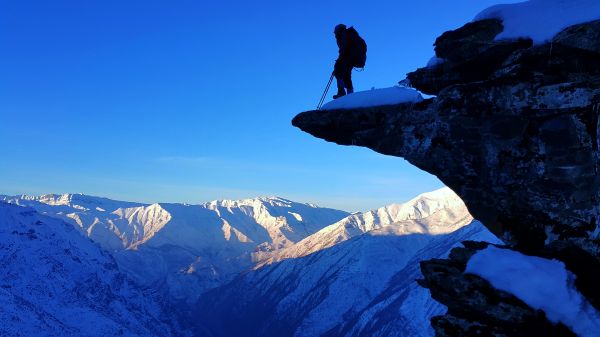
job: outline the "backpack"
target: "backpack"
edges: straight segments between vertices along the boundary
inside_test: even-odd
[[[352,26],[346,30],[347,36],[350,41],[352,48],[351,55],[352,53],[352,66],[356,68],[364,68],[365,66],[367,55],[366,56],[367,50],[367,45],[365,41],[361,38],[356,30]]]

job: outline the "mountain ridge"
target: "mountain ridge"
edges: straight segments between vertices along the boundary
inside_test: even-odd
[[[394,225],[394,230],[400,232],[398,224],[404,221],[406,225],[404,229],[407,234],[420,232],[433,234],[437,232],[446,233],[455,229],[456,227],[444,229],[431,223],[421,224],[417,220],[427,218],[439,211],[450,209],[460,210],[460,217],[465,218],[458,224],[461,226],[473,220],[460,198],[448,188],[446,187],[431,192],[423,193],[404,203],[396,203],[362,213],[354,213],[320,230],[298,242],[290,246],[269,254],[255,254],[254,256],[257,261],[256,269],[268,264],[290,258],[305,256],[319,250],[330,247],[359,235],[375,230],[382,229],[387,226]],[[452,218],[453,214],[447,214],[446,220]],[[436,223],[443,223],[442,219],[436,219]],[[418,231],[420,224],[422,231]]]
[[[128,271],[138,283],[147,286],[165,285],[171,296],[192,301],[201,292],[228,281],[238,273],[253,266],[252,254],[256,252],[271,252],[293,244],[325,226],[347,216],[348,212],[325,208],[320,208],[313,204],[295,202],[281,197],[263,197],[235,200],[226,199],[196,205],[173,203],[138,204],[76,194],[49,194],[42,196],[4,197],[0,199],[11,203],[33,207],[45,214],[66,221],[114,255],[120,267]]]

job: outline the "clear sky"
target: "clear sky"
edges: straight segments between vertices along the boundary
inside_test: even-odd
[[[407,200],[419,194],[442,186],[438,179],[397,158],[384,156],[363,148],[338,146],[312,137],[291,126],[290,120],[298,113],[315,108],[329,77],[337,51],[332,29],[338,23],[354,25],[369,45],[366,70],[353,74],[356,90],[394,86],[408,72],[424,65],[433,54],[432,43],[441,32],[459,27],[483,9],[502,0],[342,1],[199,1],[112,1],[47,1],[0,1],[0,194],[84,193],[131,201],[199,203],[215,199],[277,195],[294,200],[354,211],[365,210]]]

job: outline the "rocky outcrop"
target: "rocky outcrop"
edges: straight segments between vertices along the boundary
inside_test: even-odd
[[[494,41],[494,37],[502,30],[502,23],[497,20],[485,20],[468,24],[458,30],[445,33],[436,40],[436,56],[444,62],[407,74],[414,88],[437,97],[419,103],[335,111],[309,111],[294,117],[293,125],[315,136],[344,145],[364,146],[384,154],[402,157],[418,167],[435,175],[458,194],[465,202],[471,213],[511,247],[528,254],[561,259],[577,277],[578,287],[596,308],[600,308],[600,292],[592,285],[599,284],[600,258],[600,208],[599,150],[600,76],[600,20],[569,27],[560,33],[549,43],[534,45],[531,40]],[[448,297],[450,289],[445,290],[433,279],[444,279],[453,283],[469,279],[459,268],[434,273],[425,267],[423,273],[434,297],[450,307]],[[465,328],[489,324],[474,312],[451,312],[433,322],[439,335],[459,335],[445,332],[443,328],[456,323]]]
[[[563,324],[551,324],[542,311],[533,309],[513,295],[504,291],[495,289],[489,282],[476,275],[470,274],[464,274],[468,260],[477,251],[487,247],[488,243],[479,243],[465,240],[463,248],[454,248],[451,252],[448,259],[435,259],[421,262],[421,269],[426,278],[418,281],[423,286],[429,289],[433,298],[443,303],[448,307],[447,315],[435,317],[432,322],[438,336],[535,336],[559,337],[576,336]],[[475,318],[468,320],[464,317]]]
[[[422,68],[408,74],[408,79],[421,91],[427,94],[437,95],[443,89],[451,85],[463,83],[468,83],[485,80],[492,76],[508,57],[516,51],[531,47],[533,43],[530,39],[508,40],[495,41],[494,37],[502,31],[503,27],[501,22],[497,18],[469,23],[457,30],[446,32],[437,39],[434,45],[436,56],[444,61],[433,67]]]

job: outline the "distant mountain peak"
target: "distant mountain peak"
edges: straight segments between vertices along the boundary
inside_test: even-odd
[[[322,229],[294,244],[269,254],[256,254],[257,267],[287,259],[301,257],[325,249],[366,233],[377,235],[394,233],[394,235],[425,234],[435,235],[449,233],[469,223],[473,220],[462,200],[449,188],[445,187],[434,191],[421,194],[405,203],[396,203],[362,213],[354,213]]]
[[[141,206],[145,204],[140,203],[115,200],[103,197],[93,196],[80,193],[71,193],[55,194],[51,193],[36,196],[24,194],[17,196],[3,196],[3,200],[8,201],[21,200],[37,202],[52,206],[68,206],[80,209],[84,208],[89,209],[95,209],[96,207],[107,206],[112,206],[116,205],[128,207]]]
[[[313,208],[321,208],[315,204],[309,203],[302,203],[293,201],[282,197],[276,196],[258,196],[258,197],[242,199],[226,199],[214,200],[203,204],[204,206],[211,207],[224,207],[228,208],[232,207],[251,206],[267,205],[277,207],[292,207],[295,205],[301,205]]]

